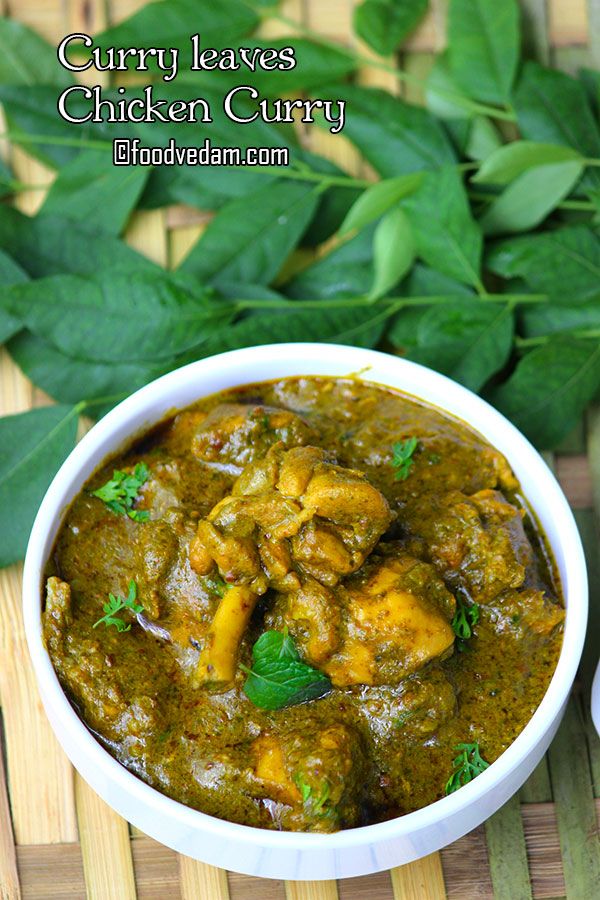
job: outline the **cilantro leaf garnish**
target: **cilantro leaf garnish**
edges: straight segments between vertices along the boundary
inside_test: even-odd
[[[103,623],[107,628],[112,625],[117,628],[117,632],[125,632],[131,630],[131,623],[127,623],[117,614],[124,610],[129,610],[135,614],[141,613],[144,609],[143,605],[136,603],[137,595],[137,586],[135,581],[131,580],[129,583],[128,594],[126,598],[109,593],[109,598],[108,602],[103,604],[104,616],[94,623],[92,627],[94,628]]]
[[[148,511],[134,509],[133,505],[138,497],[139,490],[150,477],[150,470],[145,463],[137,463],[132,474],[115,469],[111,479],[91,494],[103,501],[113,513],[128,516],[133,520],[139,522],[144,522],[148,520],[150,515]]]
[[[255,706],[264,709],[278,709],[297,704],[320,697],[331,690],[331,683],[328,677],[302,660],[296,649],[293,641],[286,629],[282,632],[271,630],[262,634],[256,642],[252,651],[253,664],[251,669],[241,666],[248,676],[244,685],[245,694]]]
[[[457,638],[456,645],[460,653],[466,649],[466,642],[473,636],[473,629],[479,620],[479,605],[475,603],[467,606],[459,594],[457,597],[456,611],[452,620],[451,626]]]
[[[473,743],[462,743],[457,745],[455,749],[459,754],[453,761],[453,766],[454,770],[447,782],[445,788],[446,795],[452,793],[471,781],[491,765],[481,757],[478,741]]]
[[[418,441],[416,437],[411,437],[404,440],[397,442],[392,445],[393,456],[392,461],[392,466],[396,469],[395,476],[395,481],[401,481],[406,480],[411,470],[414,463],[412,456],[418,445]]]

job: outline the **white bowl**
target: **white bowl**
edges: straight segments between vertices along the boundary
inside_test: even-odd
[[[363,875],[413,861],[458,839],[498,810],[523,783],[541,759],[558,727],[581,656],[587,617],[587,581],[583,551],[575,523],[564,495],[542,458],[513,425],[480,398],[445,377],[417,364],[378,352],[339,345],[299,343],[252,347],[197,361],[143,387],[104,417],[78,444],[56,475],[41,505],[32,530],[25,563],[23,598],[26,634],[42,700],[58,739],[79,773],[112,808],[150,836],[184,854],[221,867],[256,876],[292,879],[329,879]],[[70,704],[59,683],[42,640],[41,594],[44,569],[66,509],[102,460],[129,442],[130,438],[170,413],[214,392],[244,384],[297,375],[342,376],[359,371],[366,380],[405,391],[466,421],[507,457],[550,542],[560,574],[567,610],[563,647],[555,673],[540,706],[514,743],[479,777],[455,793],[417,811],[389,821],[330,834],[311,834],[262,830],[218,819],[175,802],[141,781],[112,758],[91,735]]]

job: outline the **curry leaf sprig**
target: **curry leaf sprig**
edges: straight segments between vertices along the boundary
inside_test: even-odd
[[[449,795],[471,781],[491,765],[482,758],[478,742],[473,743],[462,743],[457,745],[454,750],[459,752],[453,762],[453,772],[445,786],[445,793]]]
[[[102,500],[113,513],[125,515],[138,522],[146,522],[151,514],[145,510],[138,510],[134,508],[140,489],[150,477],[150,470],[145,463],[137,463],[132,473],[114,469],[112,478],[97,490],[91,491],[92,495]]]
[[[136,603],[137,595],[137,586],[135,581],[131,580],[129,584],[127,597],[116,596],[109,592],[109,601],[103,604],[103,608],[105,615],[95,622],[92,627],[95,628],[102,623],[107,627],[114,626],[119,633],[131,630],[131,623],[126,623],[119,615],[120,612],[128,610],[135,614],[141,613],[144,608],[142,604]]]
[[[262,634],[254,645],[252,652],[252,668],[240,666],[247,676],[244,686],[244,691],[249,700],[256,706],[263,709],[278,709],[318,698],[331,691],[331,683],[328,677],[302,660],[287,630],[282,631],[270,630]]]
[[[460,595],[457,595],[456,602],[456,610],[453,618],[451,622],[451,626],[457,638],[456,643],[457,649],[461,652],[465,650],[467,646],[466,642],[473,636],[473,630],[479,620],[480,611],[477,603],[466,604]]]
[[[396,471],[394,476],[396,481],[403,481],[407,479],[414,464],[413,455],[418,445],[418,439],[414,436],[398,442],[392,445],[393,456],[392,461],[392,465]]]

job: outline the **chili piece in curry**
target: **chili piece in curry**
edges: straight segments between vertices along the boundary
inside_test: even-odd
[[[405,395],[357,380],[306,377],[244,387],[205,399],[151,430],[96,472],[68,510],[50,560],[44,610],[45,639],[57,674],[69,698],[93,734],[125,767],[165,794],[206,813],[256,827],[324,832],[381,821],[425,806],[461,784],[460,773],[449,780],[457,748],[483,766],[494,761],[522,730],[543,697],[559,656],[564,613],[558,580],[544,540],[521,499],[520,487],[504,457],[466,425]]]

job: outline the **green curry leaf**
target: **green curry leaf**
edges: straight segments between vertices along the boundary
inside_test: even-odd
[[[244,691],[249,700],[256,706],[263,709],[278,709],[319,698],[331,690],[331,682],[327,676],[302,661],[290,636],[286,632],[266,631],[255,644],[252,653],[252,668],[242,667],[247,675],[244,687]]]
[[[5,566],[23,557],[31,527],[40,502],[53,476],[75,444],[79,407],[60,405],[46,407],[0,418],[0,530],[3,536],[0,545],[0,566]]]
[[[451,0],[449,10],[448,33],[450,66],[456,80],[469,96],[475,99],[501,105],[508,102],[518,62],[520,45],[519,22],[519,8],[516,0]]]
[[[414,29],[427,10],[428,0],[364,0],[354,11],[353,23],[356,34],[376,52],[384,56],[391,54]]]

